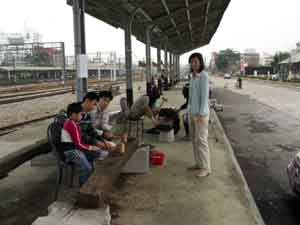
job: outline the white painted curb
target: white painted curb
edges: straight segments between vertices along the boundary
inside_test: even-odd
[[[215,111],[213,110],[211,110],[211,117],[213,117],[212,122],[214,123],[215,121],[221,134],[222,138],[224,138],[225,144],[226,144],[229,151],[231,157],[237,170],[237,171],[240,175],[244,184],[244,188],[246,195],[246,197],[248,200],[252,209],[252,212],[256,220],[257,224],[261,225],[265,225],[265,223],[258,209],[253,196],[250,190],[247,182],[242,171],[234,153],[234,151],[230,142],[219,119]]]

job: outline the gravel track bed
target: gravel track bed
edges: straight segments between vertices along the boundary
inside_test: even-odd
[[[53,96],[30,100],[22,102],[13,103],[4,105],[0,105],[1,114],[0,115],[0,127],[8,126],[9,125],[19,123],[49,115],[59,111],[61,109],[66,107],[70,103],[76,100],[76,95],[69,93],[63,95]]]

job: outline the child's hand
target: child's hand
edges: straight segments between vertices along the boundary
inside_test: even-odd
[[[90,149],[91,151],[95,151],[99,150],[99,147],[95,146],[91,146]]]
[[[104,134],[105,137],[109,139],[112,139],[113,137],[113,135],[111,131],[105,131]]]
[[[108,151],[111,151],[115,149],[116,145],[115,143],[111,142],[107,142],[109,141],[105,142],[106,148]]]
[[[106,149],[106,150],[111,151],[113,150],[113,145],[110,143],[105,143]]]
[[[121,136],[121,140],[123,143],[127,143],[128,141],[128,135],[129,134],[125,133]]]
[[[98,141],[97,140],[96,145],[97,147],[101,149],[106,150],[106,146],[104,142]]]

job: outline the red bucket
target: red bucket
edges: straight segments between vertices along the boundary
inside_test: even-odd
[[[151,151],[150,154],[150,161],[151,165],[158,166],[160,166],[164,164],[165,156],[166,155],[162,152],[158,151]]]

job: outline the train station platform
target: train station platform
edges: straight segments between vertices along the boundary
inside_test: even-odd
[[[216,114],[212,111],[211,118],[209,143],[212,157],[212,174],[205,178],[197,178],[185,168],[193,164],[192,146],[190,142],[182,141],[183,131],[182,128],[174,143],[164,143],[158,142],[158,137],[147,134],[145,138],[145,143],[152,144],[166,153],[166,164],[162,167],[153,167],[148,174],[132,176],[126,176],[113,194],[111,208],[88,210],[80,210],[70,205],[56,202],[50,206],[50,214],[45,224],[50,225],[53,218],[60,219],[63,224],[74,224],[84,221],[86,225],[93,224],[106,225],[110,224],[153,225],[161,224],[168,225],[193,225],[197,224],[206,225],[232,224],[245,225],[264,224],[259,213],[228,141]],[[26,171],[33,170],[29,164],[22,166],[22,171],[14,172],[13,176],[5,178],[0,186],[0,194],[12,187],[17,190],[24,179],[38,180],[41,185],[39,189],[35,189],[35,196],[41,193],[50,195],[52,192],[51,181],[54,187],[54,171],[47,167],[39,169],[39,176],[33,177],[37,170],[26,175]],[[177,107],[184,102],[181,92],[181,86],[164,93],[168,100],[167,106]],[[23,129],[24,143],[28,140],[37,140],[45,135],[47,121],[43,124],[36,125],[36,131],[27,132],[29,128]],[[0,207],[11,204],[12,195],[8,193],[5,197],[1,194],[1,203]],[[118,110],[119,95],[114,101],[111,107],[111,111]],[[56,209],[64,209],[66,213],[61,214],[57,218]],[[13,133],[5,137],[7,142],[10,138],[13,146]],[[136,93],[143,94],[144,86],[139,92],[135,86]],[[46,216],[46,212],[42,211],[40,216]],[[34,181],[25,183],[30,185]],[[53,224],[57,224],[57,221],[53,220]],[[37,220],[34,224],[40,225]],[[40,198],[34,197],[35,201]],[[47,177],[43,177],[42,172]]]
[[[180,131],[174,143],[162,143],[158,142],[158,137],[146,135],[145,143],[151,143],[166,154],[166,164],[162,167],[152,168],[150,173],[141,176],[129,177],[123,186],[115,196],[116,202],[116,212],[119,218],[113,220],[113,224],[150,225],[165,224],[163,225],[221,225],[245,225],[264,224],[259,213],[240,168],[236,160],[232,149],[215,112],[211,111],[211,123],[209,129],[209,144],[211,153],[212,167],[212,174],[205,178],[197,178],[193,173],[185,170],[194,163],[192,146],[191,142],[181,141],[184,134],[183,127]],[[167,107],[178,107],[184,102],[180,87],[175,90],[169,91],[164,93],[168,100]]]
[[[53,191],[55,186],[56,172],[56,167],[52,165],[42,166],[32,166],[32,162],[25,159],[32,158],[32,154],[37,154],[41,152],[46,145],[47,141],[46,133],[47,127],[53,119],[37,122],[13,129],[10,133],[0,136],[0,143],[1,147],[0,156],[0,171],[9,171],[8,174],[0,174],[2,176],[9,175],[1,179],[0,188],[0,225],[9,225],[30,224],[39,216],[46,215],[47,211],[47,206],[53,202]],[[120,98],[126,95],[122,94],[115,97],[110,106],[111,111],[119,110],[119,102]],[[138,94],[145,93],[144,83],[139,82],[135,82],[134,91]],[[17,165],[16,157],[25,162],[20,166]],[[121,85],[120,93],[125,93],[125,85]],[[7,160],[16,162],[13,166]],[[35,160],[44,155],[33,158]],[[139,90],[139,86],[143,87]]]

